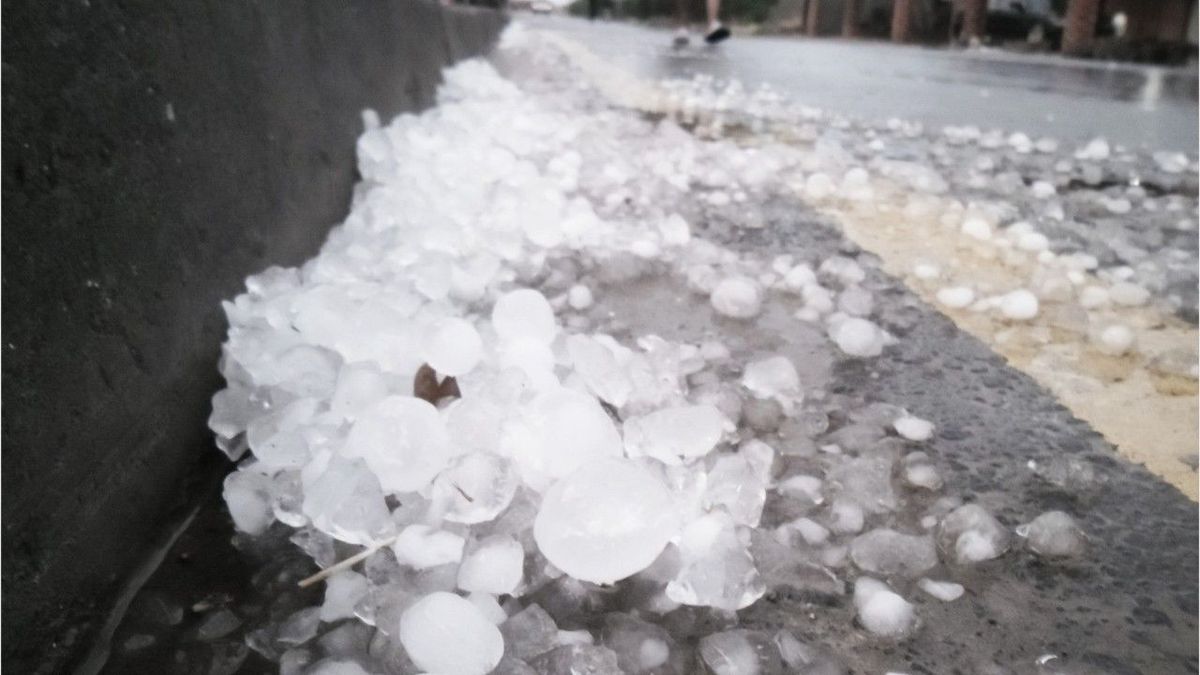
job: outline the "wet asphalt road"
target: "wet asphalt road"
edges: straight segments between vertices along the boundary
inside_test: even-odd
[[[1079,143],[1099,135],[1130,146],[1195,153],[1197,145],[1197,74],[1195,69],[1080,61],[1051,56],[1018,55],[993,50],[959,51],[830,38],[774,37],[736,37],[718,47],[694,46],[677,51],[670,46],[671,32],[612,22],[594,22],[558,16],[519,15],[519,19],[533,27],[552,29],[578,41],[608,61],[641,76],[659,79],[705,74],[722,79],[737,79],[749,87],[767,84],[796,101],[835,112],[878,120],[894,117],[919,121],[931,126],[964,125],[1003,129]]]

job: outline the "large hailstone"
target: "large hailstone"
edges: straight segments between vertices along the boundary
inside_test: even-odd
[[[531,340],[543,344],[549,344],[556,336],[558,329],[552,309],[545,297],[538,291],[530,289],[521,289],[507,293],[496,301],[491,316],[493,327],[498,336],[504,340]]]
[[[715,286],[711,294],[710,301],[713,307],[719,314],[736,319],[747,319],[752,318],[760,312],[762,304],[762,291],[756,282],[746,277],[734,276],[723,280]]]
[[[655,475],[629,459],[606,458],[589,463],[555,484],[546,492],[534,523],[534,537],[540,550],[553,565],[576,579],[596,583],[612,583],[645,569],[655,560],[679,529],[672,494]]]
[[[347,457],[361,457],[376,476],[385,492],[400,493],[418,491],[429,483],[447,464],[451,456],[449,437],[441,418],[433,405],[421,399],[404,396],[390,396],[362,413],[348,435],[342,454]]]
[[[432,673],[454,673],[458,675],[485,675],[497,666],[504,654],[504,640],[499,630],[475,604],[457,595],[446,592],[434,592],[420,599],[403,613],[399,622],[399,639],[412,661],[422,670]]]
[[[882,353],[885,340],[884,335],[874,323],[864,319],[853,317],[843,320],[832,327],[830,333],[832,338],[842,352],[853,357],[865,358],[877,356]]]
[[[459,376],[472,370],[482,357],[482,340],[473,325],[464,319],[451,317],[443,320],[429,333],[425,346],[425,359],[439,374],[450,376]]]

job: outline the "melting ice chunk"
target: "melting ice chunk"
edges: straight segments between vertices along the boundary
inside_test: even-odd
[[[719,456],[708,474],[707,488],[704,498],[705,507],[711,509],[722,505],[738,524],[753,527],[758,525],[766,499],[767,477],[742,453]]]
[[[700,657],[708,671],[716,675],[762,675],[781,672],[783,667],[781,655],[770,635],[757,631],[739,629],[712,634],[700,640],[699,647]]]
[[[471,602],[457,595],[446,592],[434,592],[419,600],[406,610],[400,618],[399,637],[401,643],[414,663],[427,672],[485,675],[499,663],[504,654],[504,641],[498,628]]]
[[[1010,538],[1006,529],[989,513],[982,507],[976,504],[967,504],[956,509],[946,516],[938,526],[937,541],[939,548],[954,562],[961,564],[971,564],[995,558],[1001,555],[1008,549]]]
[[[963,595],[964,589],[962,585],[953,582],[937,581],[926,578],[922,578],[917,585],[926,593],[935,598],[944,602],[950,602],[957,599]]]
[[[272,482],[269,477],[250,471],[235,471],[226,476],[223,487],[223,496],[237,529],[253,535],[262,534],[274,520],[271,489]]]
[[[700,517],[687,526],[680,535],[679,545],[683,566],[676,578],[667,584],[666,593],[671,600],[685,605],[706,606],[733,611],[747,607],[763,595],[766,590],[747,545],[740,539],[735,521],[725,512],[718,510]]]
[[[614,457],[622,455],[622,441],[616,427],[595,398],[585,393],[557,386],[536,396],[522,411],[521,415],[505,426],[501,447],[515,461],[519,472],[528,485],[542,491],[554,480],[565,476],[587,462],[604,457]]]
[[[917,441],[926,441],[931,438],[934,430],[934,425],[928,421],[914,416],[906,415],[897,419],[893,423],[893,427],[900,436],[908,440]]]
[[[326,582],[324,601],[320,611],[320,620],[327,622],[331,622],[344,618],[348,618],[354,615],[354,606],[368,593],[368,582],[365,576],[352,571],[344,571],[331,576]]]
[[[302,510],[316,528],[340,540],[355,544],[368,545],[394,531],[378,480],[361,460],[347,460],[336,456],[331,458],[323,469],[314,463],[305,468],[303,475],[304,492]]]
[[[553,565],[575,578],[596,583],[610,583],[629,576],[649,566],[679,529],[672,495],[656,476],[633,461],[615,458],[607,458],[588,463],[569,476],[555,483],[545,494],[534,523],[534,536],[540,550]]]
[[[870,531],[855,538],[850,549],[852,559],[859,568],[867,572],[889,576],[916,577],[938,565],[937,552],[933,541],[929,536],[908,535],[886,528],[881,528]]]
[[[800,382],[795,367],[789,359],[783,356],[775,356],[751,362],[745,369],[742,380],[743,385],[755,395],[761,398],[792,397],[796,396],[800,390]]]
[[[1030,550],[1040,556],[1050,558],[1061,558],[1079,556],[1086,550],[1087,544],[1086,536],[1071,516],[1061,511],[1050,511],[1042,514],[1029,523],[1019,526],[1016,530],[1018,536],[1024,537]]]
[[[720,440],[728,423],[723,414],[714,405],[679,406],[661,409],[643,416],[630,418],[624,424],[625,449],[630,457],[648,456],[668,464],[681,464],[703,456],[712,450]]]
[[[632,390],[632,384],[628,373],[618,362],[615,353],[599,341],[590,337],[581,335],[571,335],[567,340],[567,350],[576,371],[592,391],[601,399],[618,408],[624,406]]]

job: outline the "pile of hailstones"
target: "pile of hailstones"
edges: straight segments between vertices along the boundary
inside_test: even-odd
[[[826,475],[787,474],[774,447],[737,431],[724,405],[731,387],[747,401],[773,401],[784,414],[798,417],[804,394],[793,363],[777,355],[745,364],[736,383],[693,377],[732,359],[721,343],[677,344],[648,335],[631,347],[603,334],[563,329],[562,316],[591,305],[591,290],[577,285],[555,298],[523,285],[556,259],[635,242],[590,214],[589,226],[563,233],[587,205],[568,201],[539,176],[539,159],[571,142],[548,125],[532,124],[522,95],[481,62],[450,69],[439,108],[368,130],[359,144],[362,183],[349,216],[315,259],[299,269],[272,269],[247,280],[247,292],[224,306],[231,325],[221,363],[229,387],[216,395],[210,424],[222,449],[240,462],[223,492],[237,529],[256,536],[276,522],[363,549],[359,565],[342,565],[325,580],[324,603],[289,617],[277,630],[284,673],[689,673],[769,673],[812,666],[815,652],[789,635],[733,629],[729,618],[775,586],[795,583],[843,593],[842,581],[830,570],[851,563],[865,575],[918,577],[923,591],[949,602],[964,592],[957,584],[921,578],[943,558],[961,565],[996,557],[1009,548],[1010,533],[980,506],[949,504],[917,535],[868,526],[898,507],[892,473],[911,487],[938,491],[943,481],[928,456],[830,455]],[[859,623],[884,639],[903,639],[917,630],[916,608],[882,581],[860,575],[853,590]],[[1066,514],[1050,512],[1020,529],[1033,551],[1050,556],[1078,554],[1083,536]],[[375,628],[367,652],[314,659],[307,647],[326,623],[358,620]],[[722,315],[749,320],[761,309],[761,288],[736,275],[714,285],[710,303]],[[830,331],[842,350],[865,358],[880,353],[882,336],[873,323],[843,317]],[[712,244],[690,240],[681,218],[662,228],[657,255],[685,257]],[[874,423],[916,443],[932,437],[931,423],[887,409]],[[775,528],[759,527],[769,490],[787,499],[798,516]],[[443,379],[442,396],[414,396],[418,371],[427,366]]]

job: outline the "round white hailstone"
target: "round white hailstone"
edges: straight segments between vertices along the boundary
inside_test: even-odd
[[[1099,336],[1099,347],[1104,353],[1116,356],[1125,354],[1133,347],[1135,340],[1135,334],[1129,327],[1117,324],[1106,327]]]
[[[1041,138],[1036,142],[1035,147],[1039,152],[1047,154],[1056,152],[1058,148],[1058,143],[1056,140],[1049,138]]]
[[[657,257],[660,253],[660,249],[657,243],[649,239],[640,239],[631,243],[630,251],[635,255],[641,258],[650,259]]]
[[[865,317],[870,315],[874,306],[874,300],[870,292],[859,286],[849,286],[840,293],[837,300],[838,310],[851,316]]]
[[[674,500],[669,490],[655,475],[629,459],[607,458],[587,464],[566,478],[555,483],[545,495],[534,522],[534,538],[540,550],[551,564],[574,578],[594,583],[611,583],[641,571],[653,563],[679,529]]]
[[[670,656],[670,652],[669,645],[663,640],[658,638],[648,637],[641,642],[638,651],[638,665],[643,669],[639,672],[645,672],[666,664]]]
[[[520,583],[523,575],[524,551],[520,543],[510,535],[494,535],[484,539],[476,549],[465,555],[458,570],[457,583],[459,588],[465,591],[487,593],[495,595],[511,594]]]
[[[669,246],[682,246],[688,243],[691,237],[690,227],[684,218],[678,214],[672,214],[659,223],[659,230],[664,245]]]
[[[497,600],[495,596],[485,593],[469,593],[467,599],[474,605],[495,625],[499,626],[507,620],[508,616]]]
[[[916,627],[917,621],[914,607],[880,581],[864,577],[855,582],[854,600],[860,624],[873,634],[885,637],[900,638],[909,635]]]
[[[574,309],[580,311],[587,309],[593,304],[594,300],[593,294],[589,288],[582,285],[576,284],[569,289],[568,294],[568,304]]]
[[[1031,192],[1034,197],[1038,199],[1046,199],[1056,194],[1056,189],[1053,184],[1046,181],[1035,181],[1031,187]]]
[[[984,241],[991,239],[992,235],[992,229],[990,224],[982,218],[976,216],[972,216],[964,220],[961,226],[962,233],[979,240]]]
[[[425,360],[439,375],[458,376],[466,373],[475,367],[482,355],[482,341],[477,331],[471,323],[461,318],[447,318],[438,323],[435,329],[428,334],[425,345]]]
[[[866,273],[856,261],[848,257],[838,255],[829,257],[822,262],[818,269],[821,274],[829,275],[837,278],[843,285],[860,284],[866,279]]]
[[[836,532],[844,534],[852,534],[861,531],[865,524],[865,513],[862,507],[855,501],[844,498],[838,498],[832,503],[830,511],[831,520],[830,524],[832,529]]]
[[[1017,241],[1017,247],[1024,251],[1033,252],[1037,252],[1048,249],[1049,244],[1049,240],[1044,234],[1037,232],[1029,232],[1020,235]]]
[[[830,533],[828,529],[808,518],[800,518],[784,526],[797,531],[807,544],[815,546],[823,545],[828,540]]]
[[[703,359],[709,362],[727,360],[731,354],[727,346],[718,341],[709,340],[700,345],[700,354]]]
[[[451,522],[472,524],[492,520],[511,503],[518,486],[519,478],[508,460],[490,452],[472,452],[454,458],[450,465],[435,478],[431,497],[443,512],[444,519]]]
[[[935,265],[925,263],[915,265],[912,272],[918,279],[925,280],[936,280],[941,274],[940,268]]]
[[[927,578],[923,578],[918,582],[918,586],[926,593],[935,598],[944,602],[950,602],[955,600],[962,596],[965,590],[963,586],[959,584],[951,582],[935,581]]]
[[[834,193],[836,189],[835,183],[831,177],[826,174],[817,172],[812,174],[806,179],[804,190],[807,197],[811,199],[818,200],[825,199]]]
[[[1008,226],[1005,231],[1011,238],[1019,238],[1020,236],[1034,231],[1033,225],[1027,221],[1017,221]]]
[[[800,381],[794,366],[790,360],[783,356],[775,356],[750,363],[745,369],[742,380],[742,384],[755,395],[761,398],[771,398],[777,396],[794,396],[800,391]]]
[[[477,606],[466,599],[451,593],[439,591],[425,596],[404,611],[399,622],[399,640],[412,661],[423,671],[464,675],[485,675],[497,666],[504,654],[504,640],[499,630]]]
[[[822,492],[823,483],[821,479],[810,475],[801,474],[789,478],[779,483],[776,489],[781,494],[791,498],[804,498],[816,505],[823,504],[824,498]]]
[[[1036,296],[1028,290],[1019,289],[1002,296],[1000,303],[1001,313],[1007,318],[1011,320],[1026,321],[1038,316],[1039,304]]]
[[[1031,522],[1017,528],[1017,535],[1026,538],[1026,545],[1036,554],[1042,557],[1056,558],[1071,557],[1082,554],[1087,546],[1086,536],[1071,517],[1062,511],[1049,511],[1040,515]]]
[[[816,283],[816,276],[812,268],[805,264],[799,264],[787,271],[784,277],[783,283],[789,289],[795,291],[799,291],[808,286]]]
[[[793,316],[800,321],[808,323],[815,323],[820,321],[821,313],[812,307],[805,307],[796,311]]]
[[[1149,300],[1150,294],[1146,289],[1136,284],[1129,282],[1123,281],[1113,285],[1109,292],[1110,297],[1113,302],[1119,305],[1126,306],[1138,306],[1146,304]]]
[[[546,299],[540,292],[530,289],[520,289],[505,294],[495,302],[491,316],[493,327],[500,338],[512,341],[526,339],[545,344],[552,343],[558,331],[552,308]]]
[[[737,276],[727,278],[719,282],[712,292],[710,299],[712,306],[719,314],[733,318],[742,319],[752,318],[760,312],[762,303],[762,295],[759,286],[752,279]]]
[[[834,297],[830,290],[814,283],[803,287],[801,294],[805,305],[805,309],[809,309],[818,314],[823,314],[831,312],[834,307]]]
[[[878,356],[883,351],[884,339],[881,331],[875,324],[867,320],[859,318],[848,318],[838,324],[833,330],[832,338],[842,352],[851,356],[863,358]]]
[[[1108,290],[1100,286],[1091,285],[1083,288],[1079,294],[1079,302],[1080,306],[1086,309],[1092,309],[1102,307],[1109,304],[1110,298]]]
[[[1130,212],[1132,208],[1132,204],[1129,199],[1121,198],[1106,200],[1105,205],[1110,212],[1116,214],[1125,214]]]
[[[391,546],[397,559],[401,564],[410,566],[418,570],[441,565],[455,563],[461,560],[465,541],[463,537],[447,531],[439,530],[420,524],[406,526]]]
[[[351,429],[342,450],[342,454],[349,458],[361,457],[376,476],[385,492],[416,492],[426,485],[448,464],[451,454],[449,436],[441,416],[433,405],[421,399],[405,396],[390,396],[364,411]]]
[[[1082,148],[1076,151],[1075,155],[1076,159],[1087,160],[1103,160],[1108,158],[1110,153],[1110,147],[1107,141],[1103,138],[1095,138]]]
[[[964,308],[972,304],[975,299],[975,293],[971,288],[960,286],[958,287],[950,287],[939,290],[936,296],[938,302],[947,307],[954,309],[959,309]]]
[[[992,559],[999,556],[1003,551],[999,550],[994,539],[976,530],[969,530],[958,537],[953,548],[956,560],[961,564],[966,564],[980,562]]]
[[[893,426],[899,435],[908,440],[923,442],[929,440],[933,436],[934,427],[933,423],[923,419],[913,416],[907,415],[897,419],[893,422]]]

